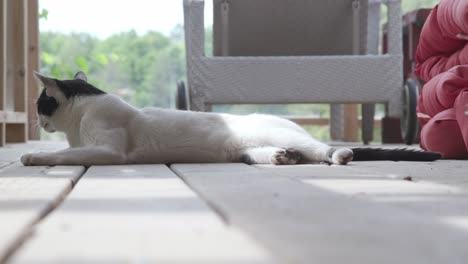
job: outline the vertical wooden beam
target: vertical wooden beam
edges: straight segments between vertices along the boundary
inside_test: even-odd
[[[344,107],[344,141],[349,142],[357,142],[358,140],[359,129],[358,110],[358,105],[354,104],[346,104]]]
[[[330,127],[330,137],[332,141],[343,141],[344,139],[344,105],[342,104],[338,104],[334,103],[336,104],[330,104],[330,117],[329,121]]]
[[[6,54],[7,56],[6,49],[6,8],[7,0],[0,0],[0,114],[2,114],[5,109],[6,103],[6,97],[5,93],[6,87],[6,65],[7,61]],[[5,120],[1,120],[4,118],[0,118],[0,147],[5,144]]]
[[[11,76],[13,80],[14,98],[14,112],[26,112],[26,94],[27,80],[26,76],[27,62],[27,16],[27,1],[23,0],[8,0],[8,33],[9,33],[7,41],[10,45],[7,46],[9,56],[11,53],[11,58],[10,62],[12,71]]]
[[[6,57],[6,0],[0,0],[0,111],[5,110],[5,96],[4,94],[6,86],[6,62],[7,64]]]
[[[7,91],[11,90],[7,94],[7,106],[16,112],[27,112],[27,75],[26,77],[27,62],[27,0],[7,0],[7,61],[8,65],[7,74]],[[6,129],[6,142],[25,142],[27,139],[27,121],[21,124],[7,124]]]
[[[28,30],[28,68],[27,72],[28,86],[28,98],[27,102],[28,108],[28,119],[29,129],[28,136],[29,140],[39,140],[39,131],[37,126],[31,124],[35,123],[36,117],[36,113],[37,109],[35,106],[35,101],[39,94],[39,88],[38,84],[35,80],[33,75],[33,71],[39,71],[39,15],[38,0],[28,0],[27,10],[28,14],[28,24],[27,22]]]
[[[4,32],[5,41],[4,42],[7,56],[6,59],[5,69],[6,77],[6,84],[4,93],[5,101],[4,110],[9,111],[14,111],[14,88],[13,90],[14,83],[14,79],[12,78],[13,68],[14,54],[11,53],[12,46],[14,46],[14,43],[11,43],[11,36],[14,30],[12,23],[12,16],[11,11],[13,1],[9,0],[5,0],[5,9],[6,7],[5,14],[5,34]]]

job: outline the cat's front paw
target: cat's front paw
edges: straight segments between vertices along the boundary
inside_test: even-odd
[[[22,155],[20,159],[21,163],[25,166],[31,166],[33,165],[33,161],[34,157],[33,159],[34,154],[30,153]]]
[[[21,163],[25,166],[35,166],[44,165],[42,166],[51,165],[55,165],[53,161],[50,158],[47,153],[28,153],[23,155],[20,159]]]
[[[332,163],[334,164],[345,165],[353,159],[353,151],[350,149],[344,148],[340,148],[342,149],[338,149],[332,153]]]

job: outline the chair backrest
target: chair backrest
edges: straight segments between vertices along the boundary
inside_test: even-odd
[[[228,48],[224,55],[235,56],[288,56],[311,55],[338,55],[353,54],[353,13],[352,0],[213,0],[213,55],[222,56],[223,27],[222,23],[223,17],[221,6],[223,2],[227,2],[229,6],[229,13],[227,21],[227,32],[223,33],[227,36]],[[367,29],[367,10],[368,0],[360,0],[360,53],[364,55],[366,51]]]

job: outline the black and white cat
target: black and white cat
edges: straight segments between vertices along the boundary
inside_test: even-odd
[[[250,164],[267,164],[284,165],[320,162],[345,165],[353,159],[353,149],[355,160],[369,159],[414,160],[434,160],[441,157],[437,153],[408,151],[404,150],[384,151],[376,149],[363,149],[333,148],[312,138],[306,131],[296,124],[288,120],[269,115],[253,114],[245,116],[211,113],[183,111],[154,108],[138,109],[128,104],[118,97],[104,92],[88,83],[84,73],[78,72],[73,80],[57,80],[34,73],[45,88],[37,100],[38,120],[39,126],[49,132],[61,131],[65,132],[70,148],[52,153],[30,153],[22,155],[21,162],[25,165],[102,165],[164,163],[188,163],[243,162]],[[399,154],[407,155],[400,158]]]

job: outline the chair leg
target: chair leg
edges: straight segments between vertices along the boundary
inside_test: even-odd
[[[375,104],[362,104],[362,119],[361,123],[362,131],[362,139],[363,143],[367,145],[368,144],[373,140],[374,120],[375,110]]]

